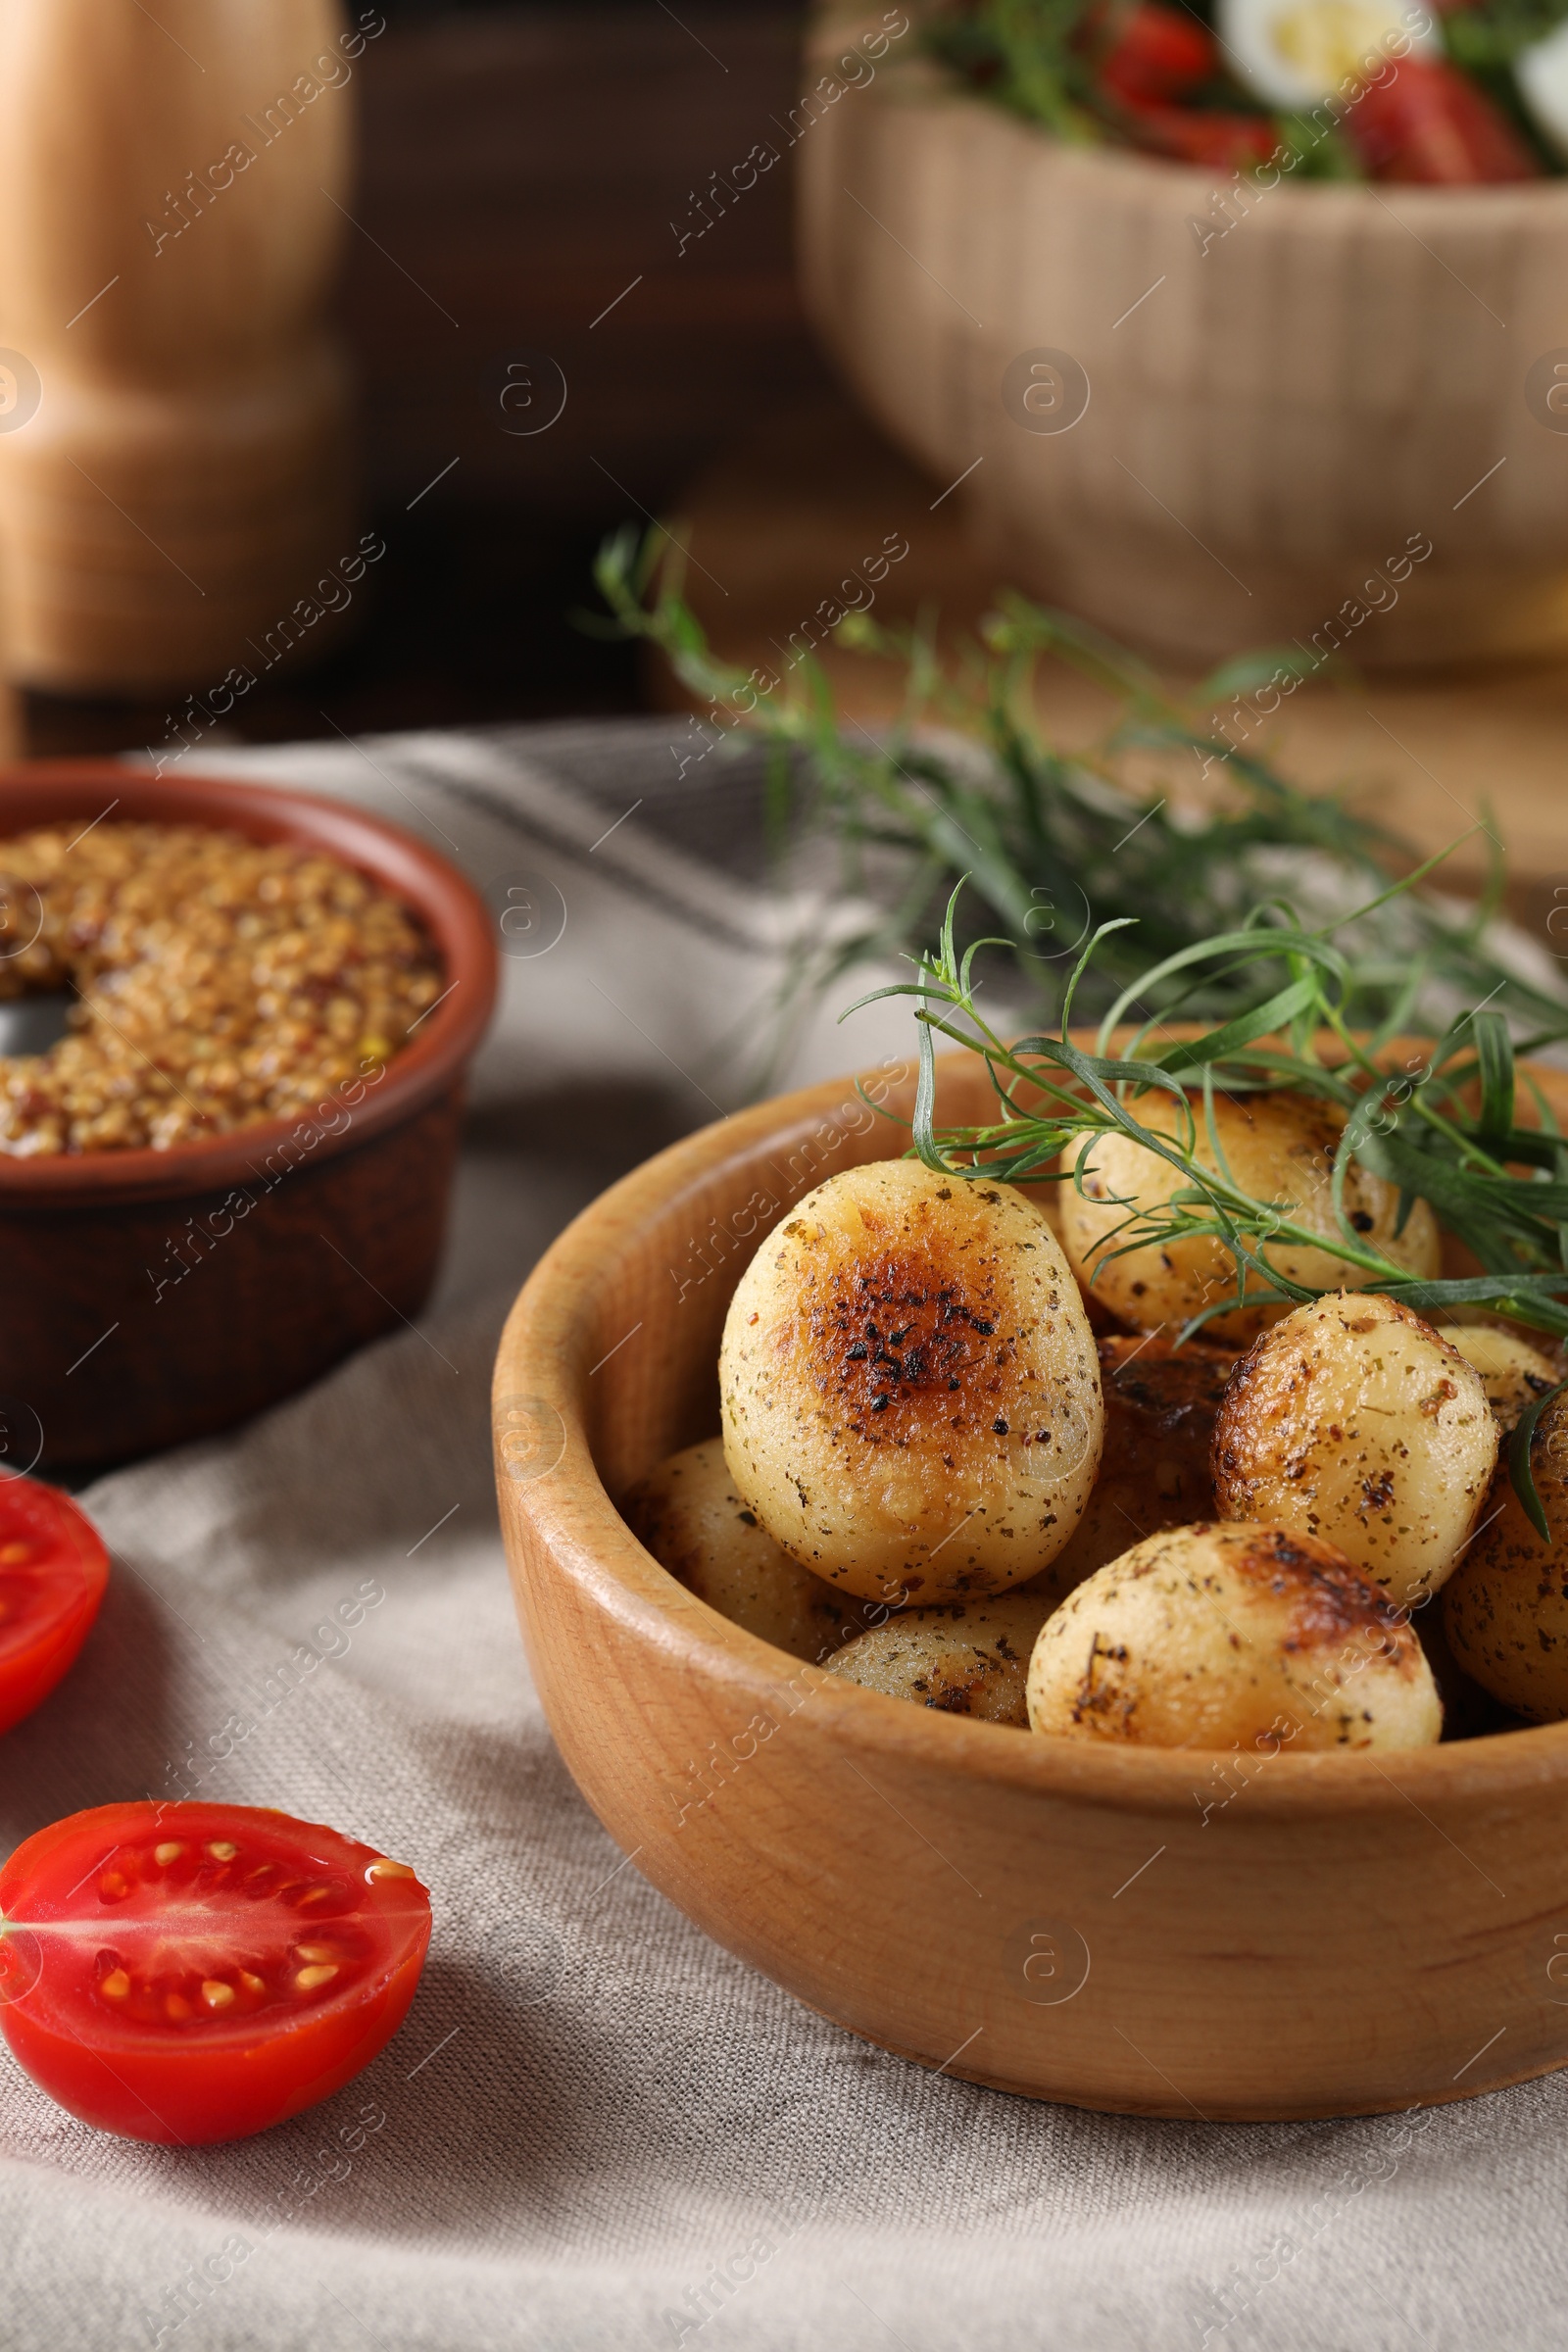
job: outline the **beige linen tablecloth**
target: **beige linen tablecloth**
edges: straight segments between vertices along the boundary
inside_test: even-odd
[[[347,794],[446,844],[492,890],[519,871],[565,926],[546,952],[509,956],[504,1013],[480,1062],[448,1269],[426,1316],[235,1435],[106,1476],[85,1494],[118,1561],[102,1623],[67,1685],[0,1748],[0,1835],[6,1846],[72,1809],[152,1790],[278,1805],[408,1857],[433,1890],[436,1931],[424,1983],[403,2031],[363,2080],[294,2124],[227,2149],[160,2151],[94,2134],[52,2106],[0,2052],[0,2345],[8,2352],[310,2346],[313,2352],[646,2347],[1102,2352],[1398,2352],[1557,2348],[1565,2332],[1562,2080],[1414,2117],[1264,2128],[1113,2120],[991,2093],[881,2054],[812,2015],[707,1940],[625,1865],[572,1788],[529,1688],[496,1530],[485,1409],[493,1344],[516,1287],[551,1236],[618,1170],[730,1098],[736,1013],[774,985],[791,919],[760,892],[753,790],[678,774],[662,722],[212,757],[202,764]],[[801,1042],[798,1072],[874,1058],[896,1012]]]

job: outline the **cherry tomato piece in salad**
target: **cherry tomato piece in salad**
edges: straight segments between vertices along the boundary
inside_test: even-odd
[[[0,1735],[9,1730],[40,1704],[74,1661],[99,1611],[108,1581],[108,1553],[95,1528],[69,1496],[29,1477],[12,1476],[0,1479]]]
[[[1164,105],[1124,106],[1121,118],[1127,136],[1136,145],[1167,158],[1220,172],[1249,171],[1272,158],[1279,140],[1271,120],[1260,115]]]
[[[265,1809],[141,1800],[83,1811],[33,1835],[0,1870],[0,2033],[25,2073],[72,2114],[95,2128],[158,2144],[199,2145],[258,2132],[330,2096],[369,2064],[403,2021],[419,1979],[430,1936],[430,1900],[411,1869],[330,1830]]]
[[[1343,128],[1366,169],[1376,178],[1409,183],[1453,185],[1508,182],[1540,177],[1540,168],[1517,129],[1474,80],[1446,61],[1405,58],[1386,80],[1368,85],[1345,117]]]
[[[1112,9],[1097,28],[1098,70],[1104,87],[1114,98],[1130,106],[1176,101],[1214,77],[1220,69],[1219,53],[1211,31],[1192,16],[1154,0],[1131,0],[1133,5]]]

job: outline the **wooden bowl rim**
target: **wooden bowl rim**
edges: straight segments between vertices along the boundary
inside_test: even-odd
[[[625,1630],[714,1680],[729,1682],[756,1711],[795,1712],[804,1688],[816,1718],[873,1768],[880,1755],[1040,1795],[1126,1810],[1184,1813],[1202,1794],[1200,1785],[1232,1751],[1102,1746],[921,1709],[792,1659],[698,1600],[647,1552],[620,1516],[593,1461],[583,1411],[591,1311],[612,1276],[620,1242],[721,1167],[735,1151],[815,1127],[845,1102],[849,1082],[842,1078],[789,1094],[719,1120],[659,1153],[599,1197],[552,1245],[519,1294],[503,1332],[495,1368],[493,1410],[498,1448],[505,1405],[519,1397],[537,1399],[560,1416],[565,1446],[554,1470],[531,1483],[513,1486],[498,1462],[498,1486],[512,1492],[547,1556]],[[1523,1728],[1429,1748],[1354,1753],[1281,1753],[1260,1761],[1245,1791],[1248,1814],[1261,1817],[1388,1812],[1429,1797],[1446,1801],[1568,1786],[1568,1722]],[[938,1073],[970,1062],[956,1052],[938,1057]]]
[[[117,819],[223,825],[257,841],[293,840],[318,846],[375,879],[416,908],[442,956],[447,988],[419,1037],[401,1052],[341,1131],[318,1130],[313,1157],[330,1157],[404,1120],[445,1089],[478,1045],[494,1007],[500,963],[487,911],[471,885],[446,858],[401,828],[345,802],[280,785],[200,776],[155,776],[114,760],[50,760],[0,766],[0,859],[7,840],[35,825],[96,817],[106,787],[118,798]],[[310,1107],[165,1150],[24,1157],[0,1152],[0,1208],[159,1199],[237,1185],[300,1126],[313,1123]]]

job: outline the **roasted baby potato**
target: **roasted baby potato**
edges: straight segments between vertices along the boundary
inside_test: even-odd
[[[1046,1596],[1015,1592],[906,1611],[849,1643],[827,1663],[827,1671],[861,1686],[937,1710],[1026,1728],[1025,1682],[1032,1648],[1050,1603]]]
[[[1209,1455],[1216,1418],[1235,1353],[1193,1341],[1177,1348],[1165,1338],[1103,1337],[1098,1344],[1105,1417],[1105,1434],[1099,1477],[1076,1529],[1060,1555],[1027,1587],[1057,1601],[1093,1571],[1126,1551],[1136,1542],[1160,1530],[1215,1516]]]
[[[818,1663],[879,1620],[880,1612],[834,1590],[780,1549],[738,1495],[725,1464],[721,1441],[713,1438],[670,1456],[626,1495],[622,1515],[654,1557],[696,1595],[737,1625],[801,1659]]]
[[[1481,1529],[1443,1592],[1444,1627],[1459,1666],[1504,1706],[1537,1723],[1568,1719],[1568,1395],[1546,1404],[1532,1435],[1531,1467],[1551,1539],[1543,1543],[1513,1489],[1506,1464],[1498,1468]]]
[[[1027,1182],[1016,1187],[1023,1198],[1041,1209],[1058,1242],[1062,1243],[1062,1212],[1064,1186],[1062,1182],[1053,1179]],[[1110,1311],[1095,1292],[1087,1288],[1083,1279],[1079,1279],[1079,1292],[1092,1330],[1096,1336],[1118,1334],[1126,1328]]]
[[[1442,1334],[1478,1372],[1493,1411],[1503,1433],[1511,1432],[1526,1409],[1557,1384],[1561,1375],[1543,1351],[1514,1333],[1478,1323],[1443,1326]]]
[[[1058,1554],[1077,1524],[1100,1464],[1103,1421],[1097,1351],[1075,1282],[1045,1215],[1004,1183],[937,1174],[916,1161],[891,1160],[841,1171],[822,1184],[763,1242],[740,1280],[724,1328],[720,1376],[725,1454],[738,1492],[768,1533],[800,1562],[851,1592],[894,1606],[1002,1591],[1036,1574]]]
[[[1263,1751],[1419,1746],[1439,1740],[1443,1718],[1435,1683],[1417,1636],[1382,1591],[1368,1584],[1331,1544],[1273,1525],[1204,1523],[1155,1535],[1091,1575],[1047,1620],[1036,1642],[1026,1682],[1032,1731],[1152,1746]]]
[[[1260,1337],[1231,1375],[1217,1420],[1212,1458],[1216,1508],[1221,1519],[1278,1524],[1336,1545],[1371,1581],[1404,1604],[1443,1585],[1480,1519],[1498,1449],[1498,1430],[1478,1373],[1446,1338],[1410,1310],[1379,1294],[1341,1292],[1298,1308]]]
[[[1188,1183],[1181,1171],[1131,1139],[1118,1135],[1069,1147],[1061,1164],[1070,1168],[1084,1158],[1082,1189],[1070,1179],[1061,1185],[1060,1220],[1064,1244],[1076,1274],[1120,1321],[1140,1331],[1179,1330],[1189,1318],[1237,1290],[1236,1266],[1223,1242],[1198,1238],[1109,1254],[1128,1242],[1129,1202],[1146,1209],[1163,1203]],[[1268,1243],[1262,1256],[1304,1287],[1321,1289],[1354,1275],[1331,1246],[1340,1237],[1330,1192],[1344,1118],[1333,1104],[1284,1091],[1215,1102],[1215,1130],[1232,1177],[1252,1198],[1274,1205],[1324,1238],[1323,1250]],[[1412,1273],[1437,1274],[1442,1248],[1437,1220],[1425,1200],[1414,1202],[1402,1233],[1396,1233],[1398,1191],[1352,1161],[1345,1187],[1345,1211],[1357,1232]],[[1248,1307],[1214,1319],[1205,1335],[1244,1344],[1290,1310],[1279,1302]],[[1139,1122],[1152,1133],[1179,1137],[1183,1132],[1180,1107],[1166,1092],[1150,1092],[1130,1105]],[[1200,1100],[1191,1104],[1197,1128],[1195,1157],[1207,1170],[1216,1168]]]

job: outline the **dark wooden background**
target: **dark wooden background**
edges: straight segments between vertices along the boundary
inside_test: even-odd
[[[572,628],[569,610],[593,602],[589,566],[601,534],[622,520],[668,510],[692,476],[732,440],[823,388],[827,373],[805,329],[793,286],[788,168],[775,169],[682,257],[672,231],[712,171],[727,174],[793,101],[803,10],[756,0],[680,0],[677,18],[656,0],[568,0],[565,5],[381,0],[390,24],[362,59],[363,163],[340,305],[361,376],[366,505],[389,543],[368,623],[312,670],[286,670],[243,706],[245,734],[273,739],[328,733],[321,711],[350,731],[637,708],[640,688],[634,659]],[[139,746],[164,736],[163,710],[25,696],[21,717],[26,750],[42,753]],[[488,369],[518,350],[548,353],[564,372],[569,395],[559,424],[531,439],[507,435]]]

